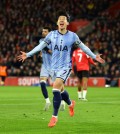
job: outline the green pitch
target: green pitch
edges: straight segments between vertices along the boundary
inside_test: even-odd
[[[83,102],[78,100],[77,97],[77,89],[74,87],[68,87],[66,88],[70,94],[70,97],[76,101],[75,111],[75,115],[74,117],[70,117],[68,113],[68,109],[67,104],[65,111],[60,111],[57,125],[53,128],[48,128],[48,126],[47,126],[52,114],[52,105],[49,110],[50,111],[43,111],[44,106],[45,102],[43,98],[40,90],[39,87],[0,87],[0,134],[120,134],[120,89],[118,88],[88,88],[88,92],[87,99],[88,97],[88,102]],[[52,94],[51,87],[48,88],[51,101],[52,101]]]

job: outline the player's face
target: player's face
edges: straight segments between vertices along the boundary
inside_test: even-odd
[[[42,37],[45,38],[49,32],[48,29],[43,29],[42,32]]]
[[[57,23],[59,29],[66,29],[68,24],[69,24],[67,20],[67,17],[65,16],[59,16]]]

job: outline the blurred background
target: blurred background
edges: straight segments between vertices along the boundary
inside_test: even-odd
[[[28,0],[0,0],[0,71],[1,81],[4,82],[6,77],[15,76],[35,76],[39,77],[40,69],[42,61],[38,53],[32,57],[28,59],[23,63],[21,63],[16,60],[16,56],[20,54],[20,51],[28,52],[37,45],[41,36],[41,31],[44,26],[48,26],[53,30],[57,28],[56,23],[56,14],[59,10],[64,9],[70,14],[71,21],[68,29],[72,31],[77,33],[81,40],[85,43],[86,41],[89,42],[90,48],[94,53],[101,53],[103,58],[107,62],[104,64],[98,64],[98,67],[91,66],[90,73],[90,77],[101,77],[105,78],[105,85],[114,86],[118,86],[118,81],[120,77],[120,36],[119,38],[120,32],[120,0]]]

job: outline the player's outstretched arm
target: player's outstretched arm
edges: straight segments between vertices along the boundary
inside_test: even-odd
[[[17,60],[20,61],[24,62],[25,59],[32,56],[36,53],[40,51],[45,47],[47,46],[47,42],[46,44],[43,40],[40,44],[30,51],[31,52],[26,53],[22,51],[19,53],[21,53],[18,57],[17,55]]]
[[[17,56],[17,60],[20,61],[24,62],[25,59],[27,59],[27,54],[25,52],[21,51],[20,52],[21,54]]]
[[[46,42],[42,41],[43,42],[39,42],[41,43],[29,52],[27,54],[26,52],[27,57],[31,57],[32,56],[38,52],[39,52],[48,45]]]
[[[99,62],[101,63],[105,63],[104,59],[101,58],[101,54],[99,54],[95,55],[86,45],[83,45],[85,44],[80,41],[78,41],[78,44],[81,49],[93,59],[94,59]]]

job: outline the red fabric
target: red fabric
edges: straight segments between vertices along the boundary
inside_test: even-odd
[[[72,22],[68,25],[68,30],[75,32],[76,32],[83,27],[87,26],[90,22],[89,21],[84,19],[85,20],[82,19],[78,19],[80,20],[76,20]]]
[[[111,6],[108,10],[109,14],[111,14],[112,18],[113,17],[120,11],[120,1],[117,2]]]
[[[93,58],[91,58],[79,48],[77,49],[73,52],[72,59],[72,69],[75,63],[76,65],[77,71],[85,70],[89,70],[89,64],[94,64],[94,61],[91,59]]]

